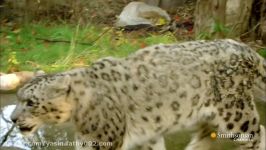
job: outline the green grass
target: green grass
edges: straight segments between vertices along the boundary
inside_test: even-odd
[[[266,58],[266,48],[263,48],[259,49],[258,53],[265,58]]]
[[[104,27],[92,25],[88,25],[84,27],[74,26],[66,24],[54,24],[36,23],[34,24],[24,25],[14,28],[15,27],[2,26],[0,30],[0,72],[8,72],[24,70],[32,71],[41,69],[47,72],[56,72],[66,70],[71,68],[89,65],[89,64],[97,59],[107,56],[124,57],[139,49],[149,45],[161,43],[170,43],[175,42],[175,38],[172,34],[168,33],[161,35],[147,33],[144,35],[139,32],[131,33],[124,33],[121,31]],[[263,56],[266,57],[266,49],[262,49],[258,52]],[[47,40],[57,41],[70,41],[68,42],[49,42]],[[48,39],[46,40],[41,40],[39,38],[44,39]]]
[[[41,69],[47,72],[53,72],[60,71],[76,67],[89,65],[92,62],[99,58],[106,56],[110,56],[121,57],[126,56],[140,48],[157,43],[170,43],[175,41],[175,38],[169,33],[161,35],[150,34],[143,36],[133,36],[118,30],[107,28],[98,27],[90,25],[83,27],[67,25],[66,24],[62,25],[30,24],[31,25],[22,26],[16,29],[9,27],[1,27],[0,43],[1,41],[0,53],[1,61],[0,72],[6,72],[14,70],[32,70]],[[59,41],[70,41],[68,42],[49,42],[47,40]],[[46,40],[41,40],[39,38],[44,39],[48,39]]]

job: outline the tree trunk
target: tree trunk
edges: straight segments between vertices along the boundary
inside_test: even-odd
[[[262,4],[260,18],[260,33],[263,44],[266,45],[266,0],[262,0]]]
[[[249,26],[249,22],[251,14],[253,0],[228,0],[226,8],[226,27],[233,31],[230,34],[230,36],[238,36],[242,34],[243,33],[247,32]]]
[[[227,0],[198,0],[196,5],[195,14],[195,34],[198,36],[202,35],[209,36],[216,34],[215,36],[218,37],[222,37],[224,36],[219,33],[214,31],[214,26],[218,24],[223,25],[225,24],[225,8]]]
[[[242,33],[246,32],[246,31],[248,27],[249,19],[251,12],[252,4],[252,0],[198,0],[196,5],[195,16],[195,31],[196,37],[201,37],[199,36],[204,35],[211,39],[211,37],[218,38],[223,38],[233,36],[238,36]],[[202,37],[200,38],[204,38],[206,37]]]
[[[165,10],[169,12],[175,12],[178,6],[182,6],[185,2],[187,0],[141,0],[150,5],[151,5],[160,7]]]

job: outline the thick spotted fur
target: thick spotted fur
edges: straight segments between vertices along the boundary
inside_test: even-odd
[[[226,133],[230,132],[236,134],[247,133],[253,135],[253,139],[238,143],[243,150],[265,150],[265,128],[260,124],[260,119],[254,101],[254,82],[261,88],[265,87],[266,77],[265,60],[246,45],[232,40],[217,40],[215,41],[195,41],[178,44],[160,44],[142,49],[128,57],[120,59],[114,58],[105,58],[98,61],[87,68],[81,68],[55,74],[36,77],[19,89],[18,94],[19,102],[11,119],[16,123],[23,133],[31,133],[44,124],[59,124],[65,122],[73,122],[76,128],[76,139],[81,142],[92,141],[97,143],[104,142],[112,142],[112,146],[91,146],[84,144],[76,149],[101,150],[128,150],[135,148],[146,150],[165,150],[163,135],[186,129],[195,131],[195,135],[185,150],[207,150],[211,142],[209,136],[211,131]]]

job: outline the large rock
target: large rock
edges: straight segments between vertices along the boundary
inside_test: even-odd
[[[36,73],[27,71],[22,71],[20,72],[16,72],[8,74],[5,74],[1,73],[0,76],[0,91],[6,91],[15,90],[15,89],[23,84],[34,77],[34,76],[44,74],[44,72],[42,71],[37,71]]]
[[[170,21],[171,20],[169,14],[168,16],[167,12],[160,8],[156,6],[152,6],[147,4],[143,2],[131,2],[125,7],[119,16],[115,25],[118,27],[122,27],[136,25],[143,25],[143,24],[152,26],[168,24]]]
[[[13,74],[13,73],[11,74],[1,74],[0,79],[0,90],[6,91],[8,90],[12,90],[16,88],[20,83],[20,79],[15,75],[17,74]]]

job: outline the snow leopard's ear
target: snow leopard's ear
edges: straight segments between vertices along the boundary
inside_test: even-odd
[[[49,98],[53,98],[58,97],[62,95],[69,94],[71,88],[70,87],[71,77],[68,75],[55,75],[51,77],[50,84],[48,84],[47,91],[47,95]],[[48,80],[49,82],[49,79]]]
[[[34,75],[37,76],[41,76],[46,74],[43,70],[39,70],[35,72]]]

